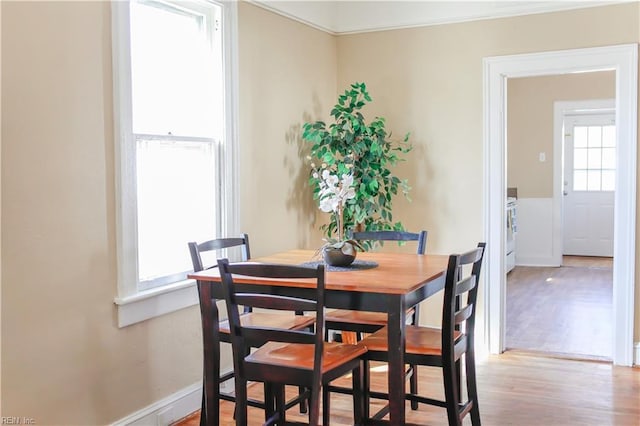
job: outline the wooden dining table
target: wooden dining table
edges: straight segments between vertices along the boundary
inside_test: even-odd
[[[325,304],[327,308],[345,309],[365,311],[386,312],[388,316],[388,344],[389,352],[388,375],[389,397],[389,425],[405,425],[405,371],[404,364],[406,310],[431,296],[444,288],[445,276],[448,256],[398,253],[364,252],[358,254],[357,261],[354,267],[333,271],[328,267],[325,278]],[[294,296],[303,296],[313,291],[314,282],[307,280],[273,280],[238,277],[233,281],[243,288],[238,291],[249,292],[270,293]],[[308,264],[316,260],[314,250],[292,250],[250,260],[254,262],[289,264]],[[215,268],[190,274],[188,278],[215,283],[220,283],[219,271]],[[214,298],[224,299],[221,285],[213,285],[211,289]],[[212,388],[219,389],[219,383],[214,383]]]

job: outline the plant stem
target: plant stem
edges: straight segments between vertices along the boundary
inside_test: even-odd
[[[343,239],[343,228],[342,224],[343,220],[343,207],[341,201],[338,205],[337,216],[337,221],[338,241],[342,241]]]

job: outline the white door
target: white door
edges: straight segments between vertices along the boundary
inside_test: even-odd
[[[615,114],[606,114],[574,115],[565,117],[564,172],[564,191],[563,204],[564,226],[563,231],[564,239],[563,255],[600,256],[613,257],[615,179],[616,169],[616,137]]]

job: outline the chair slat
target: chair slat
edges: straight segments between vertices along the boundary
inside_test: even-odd
[[[254,347],[258,347],[269,341],[275,341],[285,343],[292,343],[313,344],[314,342],[315,333],[307,332],[300,330],[288,330],[250,326],[246,327],[242,327],[242,335],[248,345]]]
[[[228,265],[228,272],[235,275],[241,275],[258,277],[279,279],[286,278],[296,279],[301,278],[308,278],[312,279],[318,277],[318,271],[312,267],[286,265],[272,264],[246,263],[235,263]],[[317,266],[322,269],[322,273],[324,273],[324,266],[322,265]]]
[[[230,238],[217,239],[204,242],[198,245],[199,251],[205,251],[218,250],[244,245],[245,245],[246,238],[234,238],[232,237]]]
[[[484,248],[479,247],[459,255],[459,263],[462,265],[474,264],[483,257]]]
[[[415,233],[400,231],[363,231],[359,232],[352,232],[351,238],[358,240],[392,241],[416,241],[420,240],[423,234],[426,236],[427,231],[422,231],[419,233]]]
[[[279,296],[264,294],[255,294],[235,293],[236,304],[258,308],[279,310],[308,311],[315,311],[317,304],[315,301],[290,297]]]
[[[466,305],[465,307],[459,310],[455,313],[454,320],[454,324],[458,325],[462,323],[471,317],[472,313],[473,313],[474,305]]]
[[[456,296],[464,294],[476,287],[477,283],[477,278],[474,274],[461,280],[456,284],[455,291]]]

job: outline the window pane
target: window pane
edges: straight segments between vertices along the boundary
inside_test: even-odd
[[[603,148],[602,151],[602,168],[605,169],[615,169],[616,167],[616,149],[614,148]]]
[[[602,172],[602,190],[605,191],[614,191],[615,189],[615,171],[607,170],[606,170]]]
[[[583,148],[578,148],[574,150],[574,168],[577,169],[586,169],[587,167],[587,149]]]
[[[587,172],[583,170],[575,170],[574,173],[573,189],[576,191],[585,191],[587,188]]]
[[[587,142],[588,136],[587,127],[581,126],[575,126],[574,129],[574,147],[587,147]]]
[[[592,191],[599,191],[601,188],[601,171],[599,170],[588,170],[587,173],[587,190]]]
[[[215,147],[213,143],[199,142],[172,142],[152,140],[137,140],[137,151],[139,281],[146,281],[173,274],[191,270],[192,266],[186,242],[209,239],[216,235],[215,230],[217,206],[212,183],[216,181],[215,160]]]
[[[600,169],[601,167],[601,156],[602,154],[601,149],[597,148],[589,148],[588,151],[588,164],[587,168],[590,169]]]
[[[588,129],[588,146],[591,147],[600,147],[602,144],[601,126],[589,126]]]
[[[604,147],[615,147],[616,145],[616,127],[613,125],[609,126],[603,126],[602,131],[602,143]]]
[[[131,2],[131,49],[133,128],[134,133],[209,137],[214,138],[221,108],[216,106],[216,94],[220,100],[220,89],[213,86],[220,78],[215,78],[211,46],[207,33],[206,16],[182,10],[157,2]]]

